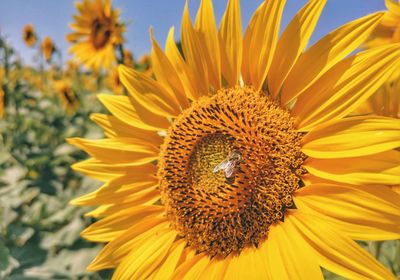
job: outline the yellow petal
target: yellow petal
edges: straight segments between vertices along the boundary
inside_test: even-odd
[[[393,0],[385,0],[385,4],[388,10],[395,15],[399,17],[400,17],[400,6],[398,2]]]
[[[268,86],[269,92],[274,99],[277,96],[284,81],[292,68],[295,64],[300,55],[306,47],[316,25],[320,15],[326,3],[326,0],[311,0],[299,11],[286,28],[279,40],[274,58],[271,66],[271,70],[268,76]]]
[[[198,37],[203,47],[205,47],[203,51],[206,62],[209,83],[214,87],[214,90],[221,88],[221,68],[220,49],[213,7],[211,0],[201,0],[201,4],[196,17],[195,28],[198,33]]]
[[[107,268],[111,268],[116,266],[123,261],[126,256],[134,250],[136,250],[147,240],[168,228],[169,224],[163,217],[158,217],[154,216],[150,219],[146,219],[138,222],[106,245],[100,252],[89,266],[88,271],[94,271]]]
[[[123,164],[113,164],[105,163],[93,158],[88,159],[75,164],[71,167],[75,170],[93,178],[102,181],[107,181],[126,174],[131,170],[132,170],[132,166],[128,166]]]
[[[333,67],[323,76],[305,91],[298,99],[292,111],[292,115],[296,117],[296,125],[302,131],[307,131],[316,125],[323,123],[329,120],[342,118],[355,110],[360,105],[364,102],[384,84],[396,69],[400,68],[400,44],[391,45],[372,49],[348,58],[340,62]]]
[[[279,222],[271,227],[266,241],[267,257],[271,279],[300,279],[324,279],[320,268],[313,254],[305,240],[298,233],[291,222],[291,215],[288,216],[283,223]]]
[[[182,57],[182,56],[176,45],[174,37],[174,28],[172,27],[169,32],[167,38],[165,52],[171,63],[175,69],[183,85],[187,97],[192,100],[197,100],[199,96],[203,94],[207,94],[209,92],[203,92],[198,88],[195,75],[191,68],[187,64]]]
[[[180,112],[179,104],[175,96],[170,92],[169,92],[158,83],[144,74],[123,65],[119,65],[118,69],[121,82],[127,89],[131,96],[146,109],[154,114],[165,117],[176,117]]]
[[[400,185],[400,152],[393,150],[385,152],[362,157],[334,159],[318,159],[310,158],[305,162],[304,166],[310,174],[329,180],[350,184],[361,185],[369,184]]]
[[[379,23],[384,13],[381,12],[358,19],[340,27],[323,38],[316,43],[301,56],[289,74],[284,84],[281,99],[282,104],[287,104],[294,98],[298,96],[329,69],[360,46],[370,35]]]
[[[188,3],[187,0],[182,18],[181,35],[182,47],[185,59],[190,68],[192,69],[197,81],[197,86],[201,94],[208,94],[209,91],[208,76],[205,53],[204,54],[206,46],[201,43],[198,32],[194,28],[191,21],[188,9]]]
[[[110,163],[131,163],[135,162],[138,165],[149,163],[157,159],[158,157],[159,149],[151,143],[138,139],[124,138],[118,138],[92,140],[80,138],[72,138],[66,139],[69,143],[85,151],[90,155],[99,160]]]
[[[261,250],[265,250],[265,248],[246,248],[237,256],[232,256],[228,265],[225,271],[225,279],[247,279],[251,280],[264,279],[270,279],[268,272],[267,264],[265,259],[266,255],[266,252],[260,252]],[[225,259],[221,261],[226,261]]]
[[[152,43],[152,68],[154,72],[158,82],[162,83],[166,87],[175,94],[176,99],[180,105],[181,108],[186,108],[190,106],[183,86],[180,79],[173,66],[166,55],[165,55],[154,38],[152,30],[150,30],[151,39]]]
[[[90,119],[95,122],[102,127],[104,131],[106,136],[110,138],[123,137],[127,137],[137,139],[145,140],[154,144],[159,145],[163,142],[162,138],[155,132],[144,130],[133,126],[126,123],[111,115],[95,113],[90,115]]]
[[[181,264],[175,272],[172,278],[173,279],[180,280],[199,279],[202,272],[210,262],[209,258],[205,253],[201,253],[187,260],[182,264]]]
[[[77,198],[73,199],[70,203],[76,205],[98,205],[104,203],[112,203],[112,197],[120,197],[128,193],[134,194],[135,193],[152,188],[158,185],[158,182],[154,175],[155,174],[154,169],[157,169],[150,164],[148,165],[139,166],[132,168],[130,168],[126,174],[122,176],[114,178],[95,191],[86,194]]]
[[[205,278],[212,279],[228,279],[229,275],[226,274],[226,270],[229,263],[230,256],[226,257],[228,258],[223,259],[213,258],[210,262],[205,269],[202,274],[203,277],[201,279]]]
[[[340,120],[329,122],[316,128],[307,134],[302,140],[302,152],[311,157],[316,158],[343,158],[364,156],[384,152],[400,146],[400,120],[396,119],[380,117],[370,117],[351,117]]]
[[[159,215],[164,211],[164,208],[160,206],[148,206],[146,205],[124,210],[104,218],[96,222],[81,232],[81,236],[91,241],[102,242],[106,242],[112,240],[122,233],[129,229],[132,225],[136,224],[144,219],[152,219],[152,217]]]
[[[86,194],[71,201],[70,203],[76,205],[98,205],[104,203],[118,203],[118,200],[123,201],[126,197],[129,194],[133,195],[140,192],[150,190],[154,190],[158,184],[157,179],[153,176],[155,167],[150,164],[131,168],[129,174],[115,178],[105,184],[100,188],[90,193]]]
[[[229,0],[224,14],[220,24],[219,35],[222,73],[229,86],[234,86],[238,84],[240,77],[242,58],[242,27],[240,11],[240,2],[237,0]]]
[[[345,235],[332,228],[331,224],[317,217],[301,211],[300,209],[296,209],[292,215],[288,217],[304,240],[309,244],[315,255],[314,259],[323,267],[337,274],[350,279],[395,279],[393,275],[381,264],[377,261],[357,244]]]
[[[393,192],[389,187],[383,186],[349,186],[329,184],[316,184],[302,188],[297,191],[294,198],[297,208],[304,212],[308,212],[330,222],[336,228],[345,233],[353,239],[362,240],[379,240],[396,239],[400,238],[400,196]]]
[[[155,280],[160,279],[170,279],[172,276],[177,266],[179,260],[186,245],[186,243],[183,239],[179,239],[181,240],[176,241],[168,254],[167,258],[166,259],[160,267],[155,273],[151,278]]]
[[[252,84],[256,90],[260,90],[269,71],[275,51],[277,43],[282,12],[286,2],[285,0],[277,0],[275,1],[264,1],[253,16],[246,31],[243,43],[243,66],[242,71],[245,84]]]
[[[112,279],[148,279],[149,275],[160,265],[170,249],[177,234],[177,232],[170,229],[160,230],[160,231],[146,239],[139,247],[134,249],[118,266],[113,275]]]
[[[124,96],[115,96],[104,94],[99,94],[98,98],[111,113],[120,120],[128,124],[141,129],[153,131],[157,131],[162,130],[168,128],[170,124],[166,118],[150,113],[142,106],[132,98]]]

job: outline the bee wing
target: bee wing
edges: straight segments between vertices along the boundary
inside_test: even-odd
[[[233,174],[235,171],[235,161],[228,161],[225,168],[224,169],[224,173],[226,178],[231,178]]]
[[[225,160],[223,161],[216,166],[214,167],[213,172],[214,173],[216,173],[220,171],[221,170],[225,170],[225,169],[229,162],[229,160]]]

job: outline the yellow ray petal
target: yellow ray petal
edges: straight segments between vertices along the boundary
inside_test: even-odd
[[[381,264],[365,251],[357,244],[348,237],[334,229],[330,224],[317,216],[313,216],[298,209],[292,215],[285,219],[285,223],[290,222],[294,225],[299,234],[310,246],[315,256],[314,258],[320,265],[337,274],[350,279],[395,279],[393,275]]]
[[[290,214],[283,223],[279,222],[271,227],[266,241],[267,257],[271,279],[300,279],[323,279],[323,276],[320,267],[308,245],[302,237],[296,230],[290,221],[292,217]]]
[[[123,210],[102,219],[89,226],[85,230],[81,232],[81,236],[91,241],[100,242],[107,242],[112,240],[122,233],[129,229],[132,225],[136,224],[144,219],[151,219],[155,216],[159,215],[164,212],[164,208],[160,206],[151,206],[147,205],[145,206],[140,206],[133,208]]]
[[[179,103],[174,95],[166,90],[158,83],[144,74],[123,65],[119,65],[118,69],[121,82],[127,89],[131,96],[146,109],[154,114],[165,117],[176,117],[180,112]]]
[[[345,119],[329,122],[316,128],[307,134],[302,140],[302,152],[309,156],[316,158],[343,158],[365,156],[387,151],[400,146],[400,120],[396,119],[380,117],[350,117]]]
[[[158,279],[169,279],[172,277],[175,270],[177,266],[179,260],[186,245],[186,243],[183,239],[179,239],[181,240],[176,241],[168,254],[167,258],[165,260],[160,267],[154,274],[151,279],[157,280]]]
[[[201,43],[205,47],[203,51],[206,62],[209,83],[213,86],[214,90],[221,88],[221,68],[220,49],[213,7],[211,0],[201,0],[201,4],[196,17],[195,28],[198,33],[198,37]]]
[[[355,110],[360,105],[364,102],[384,84],[396,69],[400,68],[400,44],[396,44],[368,50],[348,58],[340,62],[333,67],[323,76],[304,92],[298,99],[292,111],[292,115],[296,116],[296,125],[302,131],[307,131],[316,125],[323,123],[329,120],[342,118]]]
[[[139,168],[132,168],[130,172],[127,175],[115,178],[105,184],[100,188],[90,193],[86,194],[71,201],[70,203],[76,205],[98,205],[104,203],[112,203],[116,200],[120,200],[122,201],[127,194],[133,194],[144,191],[154,189],[158,184],[157,179],[153,176],[155,167],[151,167],[150,168],[151,164],[143,166],[139,166]]]
[[[99,94],[98,98],[111,113],[120,120],[128,124],[141,129],[153,131],[157,131],[162,130],[168,128],[170,124],[166,118],[150,113],[137,102],[132,98],[124,96],[115,96],[104,94]]]
[[[268,86],[269,92],[274,99],[277,96],[284,81],[292,68],[295,64],[300,55],[306,47],[316,25],[323,8],[326,4],[326,0],[314,0],[308,2],[295,16],[286,28],[279,40],[274,58],[271,66],[271,70],[268,76]]]
[[[398,185],[400,184],[400,152],[393,150],[385,152],[363,157],[332,159],[319,159],[309,158],[304,165],[309,173],[322,178],[339,182],[358,185],[371,184]]]
[[[91,140],[80,138],[72,138],[66,139],[69,143],[85,151],[90,155],[99,160],[110,163],[130,163],[134,162],[138,165],[149,163],[155,160],[157,160],[159,151],[157,147],[152,144],[142,140],[137,139],[125,138],[120,137],[120,138],[103,139],[95,140]]]
[[[113,164],[105,163],[93,158],[88,159],[75,164],[71,166],[75,170],[93,178],[102,181],[107,181],[126,174],[134,169],[134,167],[124,164]],[[156,167],[152,167],[154,171]]]
[[[258,9],[251,20],[245,34],[245,37],[243,43],[243,64],[242,72],[249,72],[247,73],[243,73],[243,79],[246,84],[252,84],[256,90],[260,90],[268,73],[275,51],[278,38],[281,17],[286,1],[284,0],[277,0],[275,1],[265,1]]]
[[[205,253],[201,253],[187,260],[182,264],[181,264],[175,272],[172,278],[173,279],[180,280],[199,279],[202,272],[210,262],[209,258]]]
[[[335,227],[345,233],[353,239],[362,240],[379,240],[398,239],[400,236],[400,196],[393,192],[390,187],[382,186],[352,186],[336,185],[332,184],[314,184],[301,189],[297,191],[294,199],[297,207],[303,211],[319,216],[324,219],[331,222]]]
[[[156,145],[162,144],[163,140],[156,132],[141,129],[128,124],[111,115],[95,113],[90,116],[91,120],[95,122],[102,127],[104,131],[106,136],[110,138],[127,137],[137,139],[145,140],[152,143]]]
[[[177,234],[177,232],[170,229],[160,230],[160,231],[146,239],[139,247],[134,249],[118,266],[113,275],[112,279],[148,279],[148,277],[160,264],[167,254]]]
[[[298,96],[329,69],[360,46],[370,35],[381,20],[383,12],[373,14],[351,22],[342,26],[321,39],[303,54],[295,65],[284,83],[281,100],[282,104],[287,104],[294,98]]]
[[[174,37],[174,28],[172,27],[169,32],[166,43],[165,52],[171,63],[175,69],[183,85],[187,97],[192,100],[197,100],[199,96],[203,94],[207,94],[209,92],[201,92],[197,85],[196,78],[193,72],[189,67],[182,57],[176,45]]]
[[[202,273],[202,278],[199,279],[207,279],[205,278],[212,279],[230,279],[227,277],[229,277],[226,273],[227,265],[228,267],[230,257],[228,257],[224,259],[213,258]]]
[[[397,1],[391,0],[385,0],[385,4],[389,11],[395,15],[399,17],[400,17],[400,6]]]
[[[207,67],[206,63],[205,50],[206,46],[201,43],[198,32],[194,28],[191,21],[188,9],[188,2],[186,1],[184,12],[182,17],[181,34],[182,47],[186,61],[189,66],[193,71],[197,82],[197,86],[201,94],[208,94],[209,89]]]
[[[123,190],[119,190],[118,193],[112,194],[107,197],[104,192],[100,193],[101,195],[94,194],[92,193],[81,198],[76,199],[72,202],[75,204],[84,205],[90,205],[109,204],[109,207],[102,212],[103,216],[104,215],[111,212],[113,213],[118,211],[118,209],[124,209],[124,207],[133,207],[137,205],[142,205],[146,204],[149,205],[160,199],[160,193],[156,186],[149,184],[145,182],[140,182],[140,186],[142,187],[142,190],[132,190],[124,188]],[[92,199],[89,198],[89,195],[96,196]],[[135,187],[139,187],[139,184]]]
[[[152,43],[152,68],[154,72],[158,82],[162,83],[166,87],[175,94],[175,98],[183,109],[190,106],[183,86],[179,77],[171,63],[168,58],[161,49],[155,39],[153,35],[152,30],[150,30],[151,39]]]
[[[260,252],[262,248],[246,248],[237,256],[232,256],[228,266],[225,271],[225,279],[247,279],[251,280],[262,279],[273,279],[269,277],[267,265],[265,258],[266,254],[265,252]],[[226,261],[225,259],[221,261]]]
[[[151,219],[146,219],[137,223],[124,232],[105,246],[91,263],[88,268],[89,271],[94,271],[117,266],[126,256],[134,250],[137,250],[143,243],[143,241],[148,240],[159,233],[168,229],[169,223],[165,222],[165,218],[153,216]]]
[[[229,86],[234,86],[238,84],[240,77],[242,58],[242,27],[240,11],[240,4],[238,0],[229,0],[224,14],[220,24],[219,35],[222,73]]]

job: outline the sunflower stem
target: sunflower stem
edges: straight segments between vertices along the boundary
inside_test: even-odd
[[[118,53],[119,51],[118,64],[124,64],[124,49],[123,44],[118,44],[117,47]]]

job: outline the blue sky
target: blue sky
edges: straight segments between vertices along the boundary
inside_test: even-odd
[[[70,32],[68,25],[72,20],[72,16],[75,12],[74,1],[70,0],[0,0],[0,31],[2,35],[6,35],[9,41],[23,58],[25,62],[30,62],[35,52],[28,49],[21,40],[21,30],[26,23],[33,23],[40,37],[49,36],[53,38],[57,45],[63,52],[63,56],[67,58],[68,43],[65,39],[65,35]],[[181,18],[185,1],[181,0],[113,0],[113,6],[122,10],[122,20],[129,23],[126,35],[127,43],[126,47],[132,51],[136,58],[150,51],[149,27],[153,26],[155,37],[163,46],[170,26],[176,26],[176,38],[179,39],[179,34]],[[313,42],[335,28],[348,21],[376,11],[385,10],[384,0],[328,0],[315,32],[311,40]],[[241,0],[242,16],[243,25],[245,26],[256,8],[263,0]],[[287,24],[292,16],[308,1],[305,0],[287,0],[283,21],[283,25]],[[214,8],[218,24],[225,8],[226,0],[214,0]],[[189,7],[193,19],[200,0],[189,0]]]

